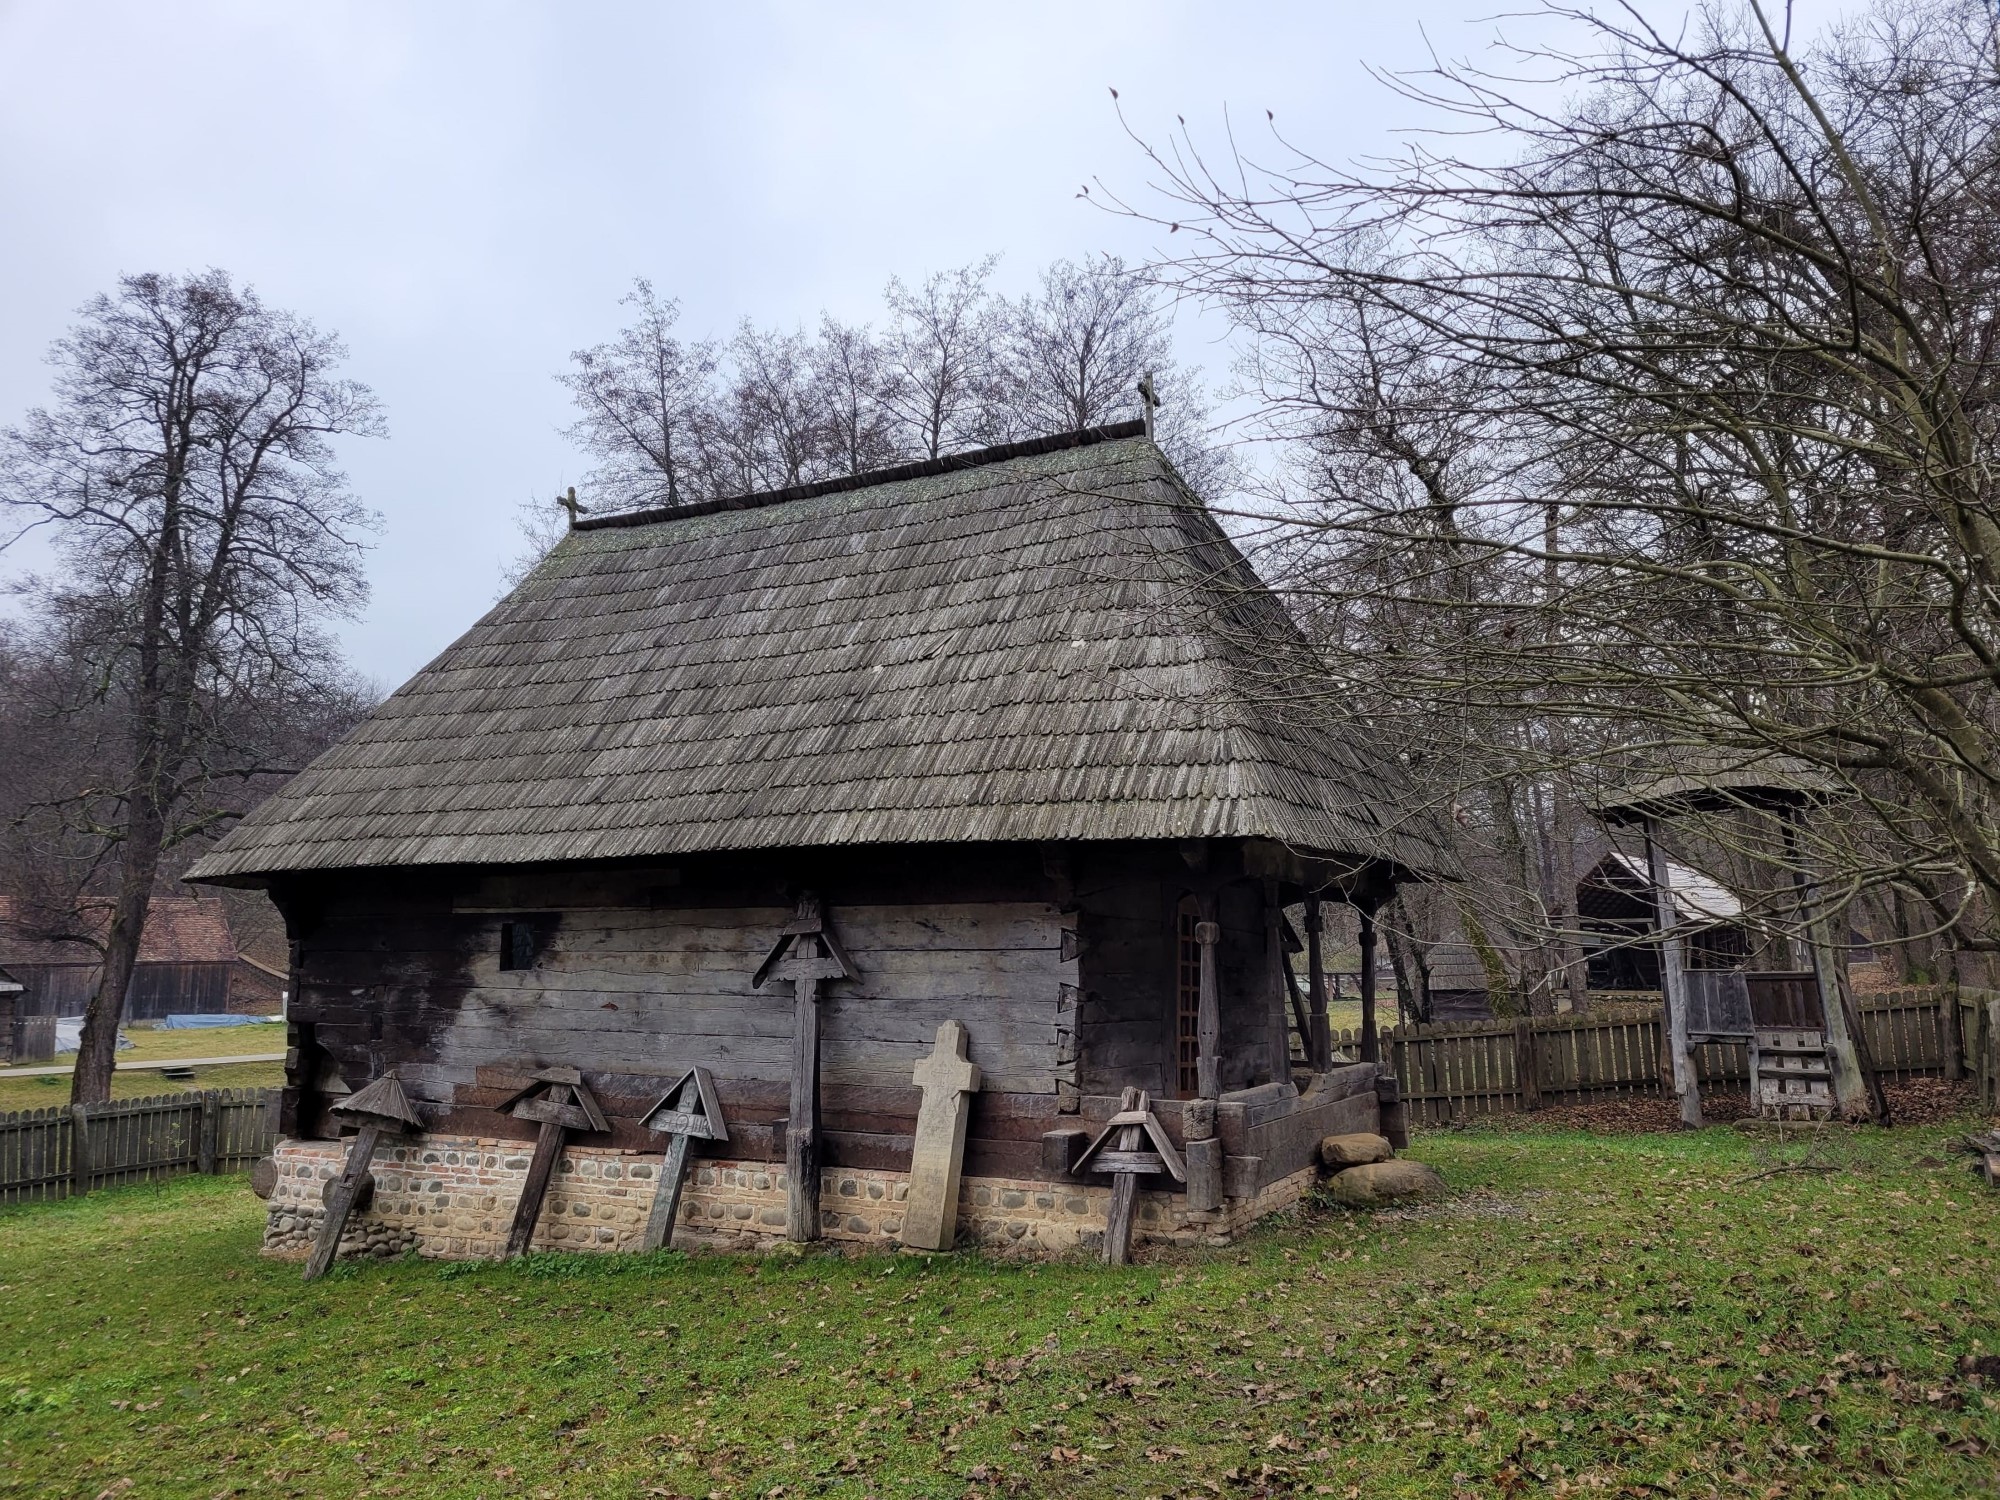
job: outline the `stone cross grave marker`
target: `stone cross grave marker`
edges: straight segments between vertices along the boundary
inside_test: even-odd
[[[910,1248],[934,1251],[950,1249],[955,1232],[956,1213],[969,1110],[969,1097],[981,1087],[981,1069],[967,1060],[967,1032],[962,1023],[952,1018],[940,1024],[933,1052],[917,1064],[912,1078],[923,1094],[915,1131],[909,1189],[901,1241]]]

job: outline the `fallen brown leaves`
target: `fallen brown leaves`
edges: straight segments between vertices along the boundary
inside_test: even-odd
[[[1582,1103],[1552,1105],[1520,1118],[1548,1128],[1577,1129],[1609,1134],[1643,1134],[1669,1132],[1680,1128],[1677,1100],[1659,1096],[1635,1095],[1600,1099]],[[1885,1084],[1884,1090],[1893,1123],[1898,1126],[1929,1126],[1950,1121],[1974,1113],[1976,1097],[1970,1083],[1925,1077]],[[1707,1123],[1724,1123],[1753,1116],[1746,1091],[1705,1093],[1702,1102],[1703,1117]],[[1507,1116],[1487,1117],[1482,1123],[1498,1126]]]
[[[1938,1078],[1913,1078],[1900,1083],[1886,1084],[1884,1090],[1893,1124],[1899,1126],[1928,1125],[1941,1123],[1973,1113],[1976,1103],[1976,1096],[1971,1083]]]
[[[1678,1102],[1668,1098],[1636,1095],[1546,1107],[1526,1118],[1542,1126],[1614,1134],[1657,1133],[1680,1129]],[[1750,1116],[1748,1096],[1713,1094],[1703,1096],[1703,1118],[1713,1124]]]

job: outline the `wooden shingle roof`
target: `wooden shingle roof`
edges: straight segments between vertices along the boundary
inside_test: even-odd
[[[1355,725],[1320,723],[1328,694],[1299,692],[1303,647],[1282,611],[1151,442],[1129,424],[751,500],[584,522],[514,591],[341,742],[255,811],[191,872],[193,879],[242,878],[299,870],[438,864],[514,864],[848,844],[1251,837],[1428,872],[1452,867],[1438,823],[1412,799],[1399,765]]]
[[[238,957],[224,902],[213,893],[184,895],[156,894],[150,898],[137,961],[167,964],[229,964]],[[90,965],[98,962],[100,949],[91,942],[51,940],[41,935],[38,923],[15,897],[0,894],[0,961],[26,967],[53,964]],[[86,904],[71,920],[100,945],[108,933],[112,917],[111,903],[104,901]]]

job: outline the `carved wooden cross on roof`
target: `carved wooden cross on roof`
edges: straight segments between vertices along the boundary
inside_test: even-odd
[[[782,930],[777,942],[753,978],[753,988],[762,988],[770,979],[789,980],[794,984],[794,1046],[791,1076],[790,1111],[786,1133],[787,1210],[786,1238],[800,1242],[819,1239],[819,1004],[821,984],[837,979],[856,980],[860,976],[834,933],[816,894],[802,893],[795,916]]]
[[[1149,370],[1142,375],[1137,387],[1141,399],[1144,434],[1149,440],[1155,436],[1155,412],[1163,404],[1157,394],[1153,373]]]

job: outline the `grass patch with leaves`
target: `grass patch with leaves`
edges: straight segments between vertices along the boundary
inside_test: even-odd
[[[1004,1264],[977,1257],[537,1257],[504,1266],[364,1262],[303,1288],[296,1267],[255,1257],[262,1210],[238,1179],[191,1179],[0,1212],[0,1494],[106,1496],[710,1496],[1321,1494],[1364,1496],[1583,1494],[1944,1496],[1993,1493],[2000,1454],[2000,1380],[1960,1368],[2000,1349],[1993,1279],[2000,1199],[1966,1175],[1939,1129],[1837,1135],[1812,1160],[1839,1170],[1756,1174],[1804,1155],[1728,1132],[1619,1137],[1500,1128],[1421,1135],[1413,1153],[1445,1171],[1454,1197],[1431,1209],[1373,1215],[1315,1209],[1227,1251],[1172,1254],[1118,1272],[1090,1264]]]

